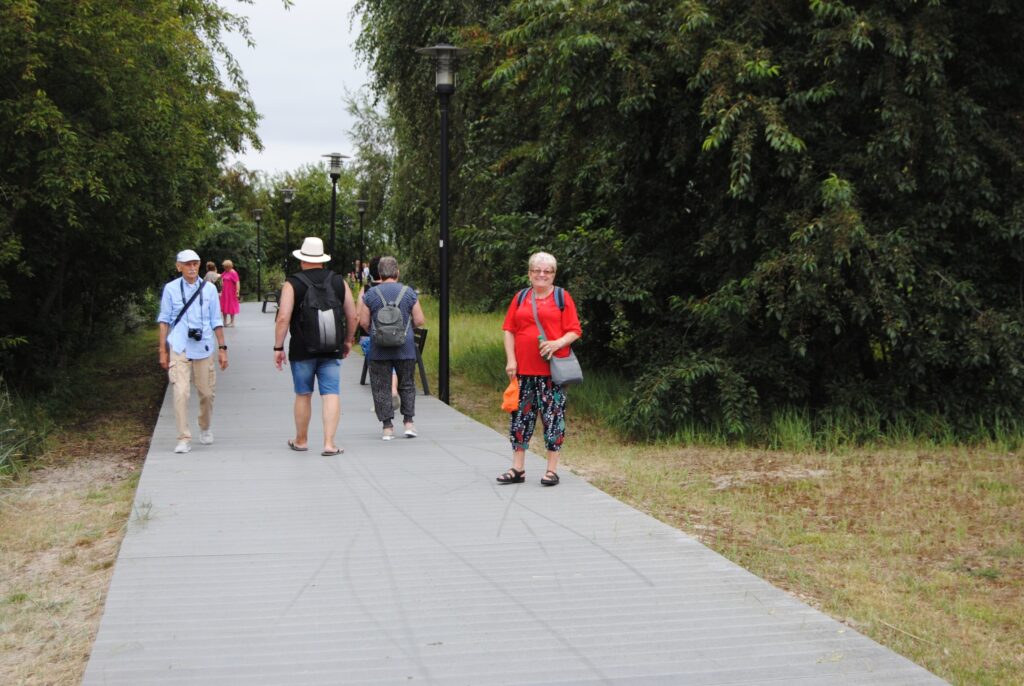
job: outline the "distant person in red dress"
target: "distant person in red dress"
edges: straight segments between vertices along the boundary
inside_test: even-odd
[[[220,295],[221,310],[225,327],[234,327],[236,317],[240,310],[240,277],[233,267],[233,262],[229,259],[225,259],[222,264],[223,271],[221,275],[222,289]]]

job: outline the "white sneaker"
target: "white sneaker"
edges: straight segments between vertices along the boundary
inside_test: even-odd
[[[189,441],[179,441],[175,447],[174,452],[179,454],[191,452],[191,445]]]
[[[404,436],[407,438],[414,438],[418,436],[417,432],[413,424],[405,424]]]
[[[211,430],[205,430],[201,431],[200,442],[205,445],[210,445],[214,443],[214,437]]]
[[[394,433],[393,428],[385,428],[382,433],[382,440],[386,441],[390,441],[394,439]]]

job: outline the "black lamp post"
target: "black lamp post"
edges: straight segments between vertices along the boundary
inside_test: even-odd
[[[438,396],[445,404],[449,403],[449,292],[448,255],[448,109],[450,97],[455,92],[455,78],[454,63],[458,54],[465,51],[449,44],[438,44],[433,46],[418,49],[417,53],[432,58],[435,64],[435,84],[440,104],[440,221],[439,266],[440,287],[439,300],[439,392]]]
[[[333,259],[335,255],[335,238],[337,191],[337,183],[342,171],[342,159],[348,159],[346,155],[333,152],[322,156],[330,159],[329,175],[332,182],[332,199],[330,219],[330,244],[329,253]]]
[[[293,188],[282,188],[281,192],[285,208],[285,222],[284,245],[284,267],[285,277],[288,273],[288,258],[290,254],[290,241],[289,236],[290,222],[292,207],[292,203],[296,190]]]
[[[262,300],[261,263],[261,258],[262,254],[261,247],[261,230],[260,225],[262,217],[262,208],[255,208],[253,211],[253,217],[255,221],[257,230],[257,300]]]
[[[364,199],[358,199],[356,202],[360,220],[360,231],[359,254],[360,267],[366,263],[365,256],[364,223],[364,217],[368,204],[368,200]],[[362,280],[362,275],[361,273],[357,276],[360,281]]]

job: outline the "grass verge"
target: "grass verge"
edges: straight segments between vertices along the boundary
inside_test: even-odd
[[[77,365],[70,395],[49,409],[76,407],[73,415],[64,415],[61,424],[49,430],[42,458],[4,483],[0,493],[0,684],[79,684],[97,630],[113,566],[130,512],[141,462],[146,453],[164,391],[166,375],[156,363],[156,331],[152,328],[117,342],[116,353],[86,357]]]

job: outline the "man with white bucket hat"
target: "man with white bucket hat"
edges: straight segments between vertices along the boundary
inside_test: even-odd
[[[159,362],[161,367],[167,370],[172,385],[177,432],[176,453],[188,453],[191,449],[191,432],[187,413],[192,381],[194,380],[199,398],[199,414],[200,442],[207,445],[214,443],[211,422],[216,382],[216,370],[212,358],[215,336],[219,364],[222,370],[227,369],[228,361],[218,294],[214,284],[199,278],[200,257],[194,250],[186,249],[176,255],[176,267],[182,276],[164,285],[158,321],[159,327]]]
[[[291,371],[295,396],[294,405],[295,436],[286,442],[292,451],[303,452],[308,451],[308,429],[311,417],[311,400],[315,382],[319,389],[322,403],[323,444],[321,455],[327,457],[339,455],[344,451],[334,441],[340,417],[340,368],[343,358],[348,356],[352,346],[356,325],[355,305],[351,290],[343,277],[325,268],[332,256],[324,254],[323,240],[316,237],[305,237],[301,248],[292,253],[300,262],[301,270],[288,277],[282,288],[275,326],[274,364],[281,371],[286,358],[285,339],[290,335],[287,358]],[[319,293],[329,297],[327,291],[333,291],[332,308],[324,310],[323,326],[313,328],[325,333],[326,345],[321,347],[324,341],[310,341],[310,331],[303,331],[301,312],[306,294],[312,290],[311,297]]]

